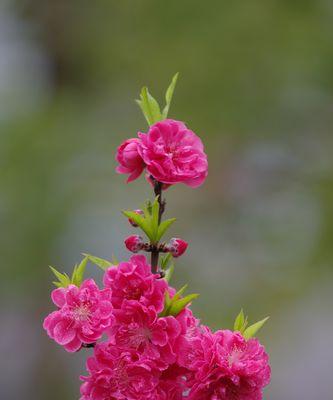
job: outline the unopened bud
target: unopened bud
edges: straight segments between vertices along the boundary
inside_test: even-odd
[[[132,235],[125,239],[124,243],[125,243],[126,248],[130,251],[134,253],[136,253],[141,250],[142,250],[144,246],[144,242],[142,237],[138,235]]]
[[[188,246],[188,243],[183,240],[179,238],[172,238],[168,244],[166,246],[167,250],[172,254],[172,256],[176,258],[177,257],[181,256],[186,250]]]

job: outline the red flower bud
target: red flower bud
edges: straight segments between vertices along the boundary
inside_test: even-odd
[[[188,243],[183,240],[179,238],[172,238],[168,244],[166,246],[167,250],[172,254],[172,256],[176,258],[177,257],[181,256],[186,250],[188,246]]]
[[[141,250],[144,246],[144,242],[142,237],[138,235],[132,235],[125,239],[124,243],[125,243],[126,248],[130,251],[134,253],[136,253]]]
[[[134,227],[138,227],[138,226],[130,217],[128,220],[130,224]],[[144,214],[142,210],[138,209],[133,211],[135,212],[135,213],[139,215],[143,215]]]

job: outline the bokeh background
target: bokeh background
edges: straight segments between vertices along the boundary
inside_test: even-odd
[[[210,173],[205,185],[195,191],[182,185],[167,191],[168,215],[179,218],[171,233],[190,241],[189,251],[178,263],[173,285],[180,286],[188,281],[191,291],[202,293],[193,306],[202,321],[215,327],[230,327],[234,317],[243,306],[253,321],[272,316],[259,336],[271,354],[272,382],[264,395],[267,400],[331,400],[333,391],[332,369],[333,243],[333,4],[331,0],[169,1],[0,0],[0,251],[1,263],[0,296],[0,398],[4,400],[67,400],[79,398],[79,374],[84,372],[85,354],[68,355],[47,338],[41,326],[44,315],[52,309],[49,294],[52,287],[49,264],[69,272],[85,251],[108,259],[113,252],[119,259],[129,258],[121,240],[131,230],[119,210],[137,208],[152,192],[143,179],[126,186],[123,177],[114,173],[116,145],[147,127],[134,100],[145,83],[157,98],[161,100],[172,75],[181,72],[169,116],[185,121],[203,138],[209,158]],[[100,281],[101,273],[91,265],[90,272]]]

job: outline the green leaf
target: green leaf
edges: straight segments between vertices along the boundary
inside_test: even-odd
[[[255,335],[262,327],[269,318],[270,317],[267,317],[262,320],[257,322],[245,329],[243,335],[245,339],[249,339],[255,336]]]
[[[143,87],[140,94],[140,100],[136,100],[140,107],[149,125],[152,125],[157,122],[161,120],[162,120],[162,116],[158,102],[154,99],[154,98],[149,92],[147,87]]]
[[[49,266],[51,270],[57,278],[59,282],[52,282],[58,287],[66,287],[70,285],[71,284],[71,280],[67,274],[65,273],[61,273],[51,266]]]
[[[186,296],[181,298],[181,296],[185,291],[188,285],[184,285],[171,299],[167,290],[165,294],[164,307],[163,311],[159,314],[160,317],[169,316],[169,315],[176,316],[191,302],[200,295],[198,294],[190,294]]]
[[[245,322],[245,316],[242,308],[240,312],[237,316],[234,323],[234,331],[238,331],[242,332],[243,327]]]
[[[99,267],[103,270],[105,270],[113,265],[113,263],[107,260],[89,254],[83,253],[84,256],[91,262]]]
[[[123,214],[128,218],[129,218],[135,222],[144,232],[151,241],[154,241],[154,236],[153,231],[151,225],[151,221],[150,221],[146,218],[145,218],[141,215],[138,214],[133,211],[123,211]]]
[[[85,271],[87,263],[90,257],[86,256],[85,257],[77,267],[77,264],[74,268],[71,281],[73,284],[79,287],[82,283],[84,276]]]
[[[166,270],[167,269],[169,265],[172,260],[172,257],[171,253],[167,253],[167,254],[161,257],[161,268],[162,270]]]
[[[171,306],[168,313],[170,314],[168,315],[176,316],[190,303],[200,295],[198,294],[190,294],[186,296],[176,301],[177,302],[172,302]]]
[[[168,229],[176,220],[176,218],[170,218],[172,219],[168,219],[161,222],[158,228],[157,236],[156,238],[158,242],[163,236]]]
[[[189,284],[186,284],[182,287],[176,292],[172,299],[173,301],[177,301],[185,291],[187,289],[188,285]]]
[[[166,270],[164,278],[167,282],[171,282],[170,281],[174,272],[175,267],[173,262],[167,270]]]
[[[166,104],[164,108],[162,113],[163,119],[166,119],[167,118],[171,102],[175,88],[179,74],[178,71],[173,77],[171,82],[166,92],[165,98],[166,100]]]

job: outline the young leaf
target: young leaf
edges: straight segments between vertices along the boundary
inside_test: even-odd
[[[164,306],[163,311],[158,315],[161,317],[167,316],[168,314],[169,309],[171,305],[171,300],[170,295],[168,291],[169,290],[166,290],[164,300]]]
[[[189,284],[185,284],[181,289],[179,289],[173,297],[172,300],[174,302],[178,300],[185,291],[187,289],[188,285]]]
[[[245,339],[249,339],[255,336],[255,335],[262,327],[269,318],[270,317],[267,317],[262,320],[257,322],[245,329],[243,335]]]
[[[77,267],[77,264],[74,268],[74,270],[72,276],[72,283],[77,286],[79,287],[82,283],[86,267],[89,258],[90,257],[86,256],[85,257]]]
[[[245,316],[242,308],[240,312],[237,316],[234,323],[234,331],[238,331],[242,332],[242,331],[244,324],[245,320]]]
[[[165,119],[167,118],[171,102],[175,88],[177,81],[179,73],[177,72],[173,77],[171,82],[166,92],[165,98],[166,100],[166,104],[164,108],[162,113],[163,119]]]
[[[113,263],[107,260],[89,254],[83,253],[84,256],[91,262],[99,267],[103,270],[105,271],[105,270],[113,265]]]
[[[143,87],[140,94],[140,100],[135,101],[139,104],[139,105],[149,125],[152,125],[162,119],[162,116],[158,102],[157,102],[149,92],[147,87]]]
[[[168,315],[176,316],[190,303],[200,295],[198,294],[190,294],[174,302],[172,302]]]
[[[167,282],[171,282],[170,281],[174,272],[175,267],[173,263],[171,263],[170,267],[166,270],[164,278]]]
[[[167,253],[165,256],[161,257],[161,268],[162,270],[166,270],[167,269],[169,265],[172,260],[172,256],[171,253]]]
[[[167,230],[176,220],[176,218],[170,218],[172,219],[168,219],[161,222],[158,228],[157,236],[156,238],[158,242],[163,236]]]
[[[146,218],[145,218],[141,215],[138,214],[133,211],[123,211],[123,214],[128,218],[129,218],[137,224],[144,232],[151,241],[154,241],[154,236],[153,231],[151,225],[151,221],[150,221]]]
[[[55,267],[50,266],[51,271],[52,271],[57,278],[59,282],[53,282],[56,286],[61,287],[66,287],[70,285],[71,284],[71,280],[67,274],[65,273],[61,273],[54,268]]]

